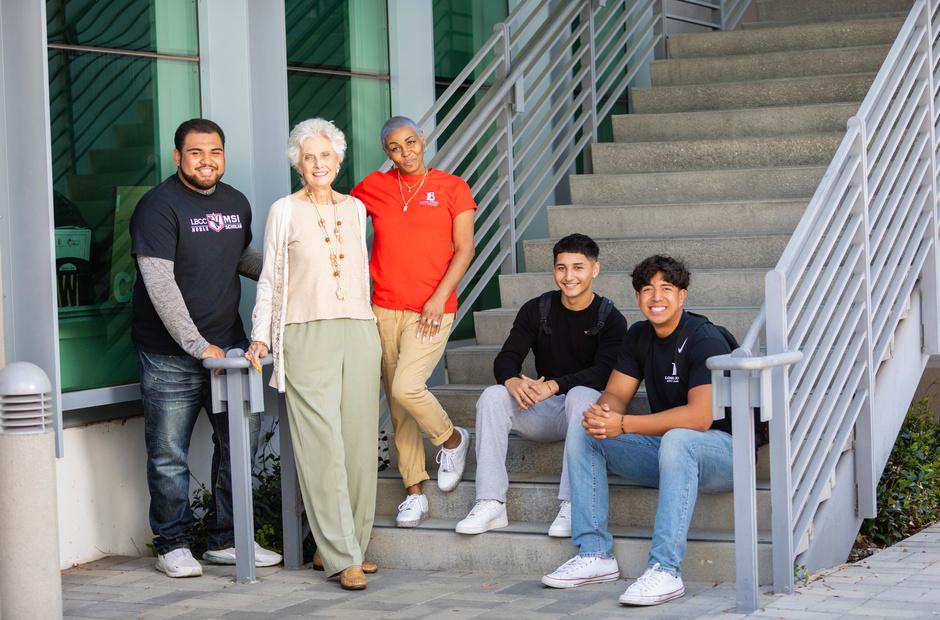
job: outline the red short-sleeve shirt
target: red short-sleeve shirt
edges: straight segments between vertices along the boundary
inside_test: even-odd
[[[374,237],[369,270],[373,281],[373,303],[386,309],[420,311],[439,285],[454,255],[453,234],[453,220],[459,213],[477,208],[468,185],[460,177],[431,168],[426,179],[417,192],[409,192],[404,183],[414,188],[423,175],[400,175],[404,184],[399,185],[398,171],[394,169],[387,172],[373,171],[350,192],[364,203],[373,223]],[[445,303],[445,312],[450,313],[457,311],[457,297],[454,291]],[[405,211],[402,192],[406,201],[414,193]]]

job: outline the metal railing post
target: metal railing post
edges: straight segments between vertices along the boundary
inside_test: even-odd
[[[861,409],[855,423],[855,471],[857,495],[857,515],[862,518],[874,518],[877,511],[877,488],[878,478],[875,473],[874,452],[874,423],[873,416],[876,361],[872,357],[874,347],[872,333],[873,318],[872,312],[871,250],[870,245],[871,227],[869,210],[870,206],[870,196],[868,184],[869,166],[867,156],[867,129],[863,120],[854,116],[847,123],[848,132],[855,132],[854,151],[860,162],[857,171],[857,181],[862,190],[857,201],[858,217],[864,222],[858,234],[862,237],[857,242],[863,245],[864,250],[861,276],[864,281],[864,324],[867,346],[862,348],[859,354],[866,367],[868,399]]]
[[[733,441],[733,486],[736,580],[736,612],[749,613],[757,609],[758,595],[758,557],[756,501],[756,469],[754,461],[754,423],[750,405],[750,371],[733,370],[731,374],[732,421],[734,426]]]
[[[299,481],[296,468],[296,461],[292,443],[292,431],[286,409],[284,394],[278,394],[279,427],[279,447],[281,482],[281,496],[283,539],[283,557],[285,569],[301,569],[304,563],[303,552],[303,506],[299,491]]]
[[[924,78],[929,85],[924,94],[929,112],[925,122],[924,130],[928,135],[930,155],[929,159],[930,171],[927,177],[931,199],[928,204],[931,230],[932,245],[925,262],[921,283],[925,352],[929,354],[940,354],[940,248],[938,248],[940,229],[940,221],[937,188],[937,143],[936,134],[933,129],[937,122],[937,112],[933,95],[935,89],[933,68],[935,60],[933,46],[933,30],[931,18],[936,0],[926,0],[920,16],[924,33],[922,40],[927,61],[922,69]]]
[[[588,27],[582,35],[582,54],[586,54],[589,65],[589,71],[582,83],[582,87],[589,90],[589,99],[585,103],[588,107],[590,118],[589,122],[592,134],[591,140],[584,150],[584,169],[586,174],[593,171],[591,156],[591,145],[598,142],[598,129],[599,121],[597,115],[597,96],[596,85],[597,81],[596,70],[595,21],[595,9],[591,0],[583,0],[580,18],[588,23]]]
[[[775,592],[791,592],[793,587],[794,542],[793,537],[791,462],[788,368],[775,368],[772,372],[772,393],[770,397],[774,412],[770,425],[770,460],[771,478],[773,587]],[[767,273],[765,279],[767,355],[785,352],[787,348],[787,334],[786,283],[784,274],[775,269]]]
[[[659,59],[665,59],[667,56],[666,43],[666,39],[668,35],[666,0],[656,0],[653,5],[654,19],[654,24],[653,35],[658,38],[657,42],[654,49],[654,58]]]
[[[498,147],[505,157],[500,167],[500,178],[496,183],[502,183],[500,202],[506,202],[507,208],[500,218],[503,238],[501,244],[508,252],[499,271],[504,274],[512,274],[518,271],[516,228],[516,202],[514,176],[515,164],[513,138],[513,117],[524,109],[524,89],[521,82],[507,94],[497,118],[496,125],[502,136]],[[503,22],[494,27],[501,37],[500,43],[503,59],[497,73],[500,81],[504,81],[510,74],[512,68],[510,32],[507,24]]]

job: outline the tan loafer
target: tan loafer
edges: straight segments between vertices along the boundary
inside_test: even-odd
[[[378,572],[378,567],[376,563],[368,560],[364,560],[361,566],[363,574],[374,574]],[[324,571],[324,566],[322,560],[318,552],[313,553],[312,563],[313,569],[317,571]]]
[[[346,590],[364,590],[367,586],[367,579],[363,571],[361,566],[356,565],[348,567],[341,572],[339,578],[341,587]]]

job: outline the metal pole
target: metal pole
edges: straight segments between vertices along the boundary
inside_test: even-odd
[[[246,382],[248,369],[232,368],[226,370],[226,389],[228,409],[229,442],[231,461],[231,478],[236,560],[236,574],[238,583],[251,583],[256,581],[251,467],[251,461],[248,422],[245,410],[245,402],[248,396]],[[225,357],[243,359],[244,353],[241,349],[231,349]]]
[[[757,609],[758,595],[758,558],[756,502],[756,469],[754,461],[754,423],[750,405],[750,371],[731,371],[732,418],[734,427],[733,440],[733,489],[736,577],[736,612],[749,613]]]
[[[653,6],[654,22],[653,34],[657,39],[655,46],[654,57],[657,59],[664,59],[667,57],[666,40],[668,34],[666,0],[654,0]]]
[[[303,506],[299,496],[299,486],[288,415],[286,413],[286,405],[283,395],[278,396],[279,421],[279,434],[282,519],[284,550],[283,556],[285,569],[299,569],[304,565],[302,523]]]

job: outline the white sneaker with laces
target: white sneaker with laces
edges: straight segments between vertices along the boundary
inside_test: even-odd
[[[662,569],[658,562],[645,571],[618,599],[621,604],[642,606],[657,605],[682,596],[685,591],[681,577],[673,575]]]
[[[618,580],[620,576],[618,564],[615,558],[605,558],[597,556],[586,556],[576,555],[549,574],[544,576],[541,581],[544,585],[554,588],[568,589],[588,584],[609,582]]]
[[[456,525],[455,531],[460,534],[480,534],[492,529],[508,527],[508,521],[505,504],[496,500],[485,499],[477,500],[468,515]]]
[[[426,495],[422,494],[409,494],[403,502],[398,507],[399,512],[396,518],[396,523],[397,527],[415,527],[428,517],[428,501]]]
[[[437,483],[440,490],[444,492],[452,491],[461,480],[466,462],[466,458],[469,448],[469,434],[467,430],[460,427],[455,427],[461,438],[460,443],[456,448],[450,449],[441,447],[437,455],[436,460],[439,465],[437,477]]]
[[[217,550],[207,550],[203,555],[203,560],[216,564],[232,565],[236,564],[236,551],[234,547]],[[265,567],[274,566],[281,563],[283,557],[276,552],[265,549],[256,542],[254,543],[255,553],[255,567]]]
[[[570,538],[572,534],[571,525],[571,502],[568,500],[562,500],[557,514],[548,531],[548,536],[553,537]]]
[[[201,564],[194,558],[189,548],[178,548],[163,554],[158,554],[155,568],[170,577],[176,578],[193,577],[201,576],[203,573]]]

